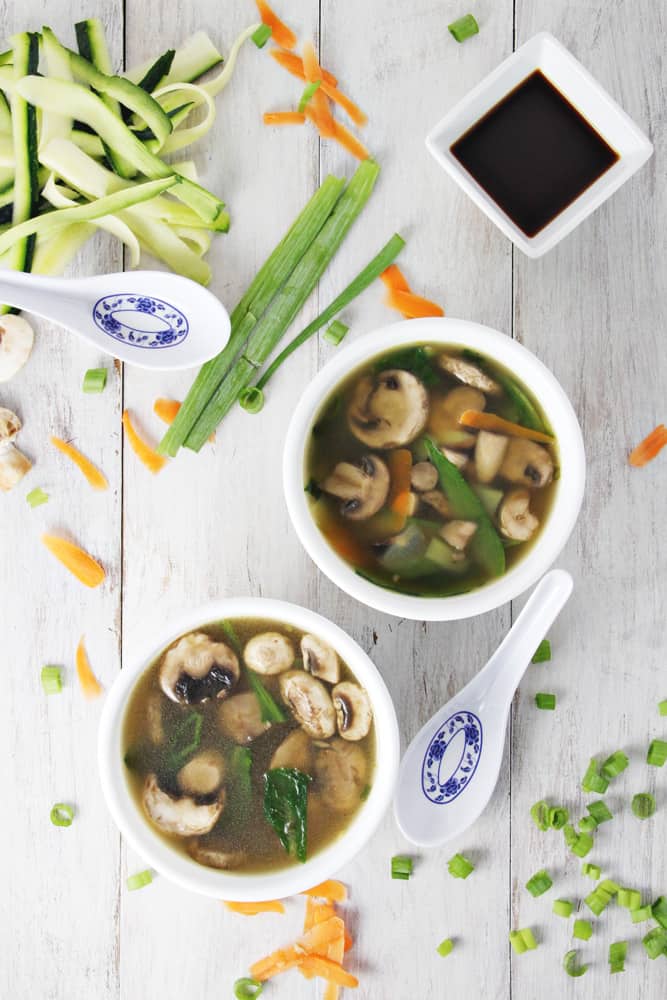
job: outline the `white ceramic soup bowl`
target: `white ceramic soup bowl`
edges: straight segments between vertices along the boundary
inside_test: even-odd
[[[475,323],[453,319],[427,318],[394,323],[368,334],[340,352],[317,374],[304,393],[292,417],[284,448],[283,477],[286,502],[293,525],[303,545],[316,564],[337,586],[364,604],[389,614],[416,620],[446,621],[468,618],[491,610],[511,600],[535,583],[552,564],[569,538],[580,510],[585,484],[585,457],[582,436],[577,417],[564,391],[552,373],[528,350],[508,336]],[[373,358],[392,350],[426,342],[460,346],[479,352],[507,368],[535,395],[556,435],[560,459],[560,474],[548,518],[535,542],[524,556],[502,576],[468,593],[445,597],[419,597],[392,591],[363,578],[333,550],[315,523],[304,488],[306,477],[306,455],[312,426],[335,387],[352,372]]]
[[[396,716],[388,690],[372,661],[344,631],[320,615],[296,605],[272,599],[242,597],[219,600],[192,611],[165,627],[163,632],[153,637],[119,674],[108,695],[101,719],[98,740],[98,762],[103,792],[114,820],[131,847],[159,873],[182,887],[207,896],[236,901],[262,901],[296,894],[330,877],[356,854],[371,837],[391,802],[399,760],[399,737]],[[223,619],[250,618],[284,623],[322,637],[335,649],[368,693],[373,708],[376,739],[376,761],[370,793],[349,825],[340,836],[305,862],[273,872],[248,874],[206,868],[172,846],[155,829],[141,811],[128,785],[123,757],[123,730],[127,706],[137,682],[165,648],[181,635],[214,621]]]

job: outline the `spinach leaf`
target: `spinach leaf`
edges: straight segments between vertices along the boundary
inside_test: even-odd
[[[248,669],[246,672],[250,686],[257,698],[260,708],[260,717],[263,722],[283,722],[287,721],[287,716],[285,712],[279,705],[254,671]]]
[[[177,726],[170,738],[167,762],[170,770],[177,771],[200,746],[203,720],[199,713],[192,711]]]
[[[302,863],[306,861],[307,823],[307,791],[311,777],[295,768],[276,768],[265,773],[264,808],[264,815],[278,836],[284,848],[289,855],[295,857]]]
[[[439,383],[440,379],[433,367],[431,357],[424,347],[419,347],[401,349],[386,356],[377,362],[374,369],[376,373],[390,369],[400,369],[410,372],[420,379],[425,386],[430,387]]]

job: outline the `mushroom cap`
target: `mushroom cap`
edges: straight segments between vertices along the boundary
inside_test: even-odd
[[[370,517],[381,509],[387,499],[391,482],[388,468],[384,461],[373,455],[364,455],[355,463],[339,462],[321,484],[321,488],[326,492],[342,499],[341,514],[351,520],[362,520]]]
[[[32,461],[10,442],[0,446],[0,490],[7,492],[20,482],[32,467]]]
[[[12,441],[16,436],[21,428],[22,424],[20,418],[12,411],[4,407],[0,407],[0,447],[5,443]]]
[[[32,350],[34,339],[33,329],[23,317],[18,315],[9,314],[0,317],[0,382],[7,381],[21,369],[28,359]]]
[[[225,870],[238,868],[246,862],[247,858],[246,852],[238,850],[219,848],[203,845],[197,841],[193,841],[188,846],[188,854],[197,862],[205,866],[221,870]]]
[[[304,729],[298,728],[289,733],[275,750],[270,762],[269,769],[284,768],[295,768],[306,774],[313,774],[313,754],[314,748],[312,740]]]
[[[425,427],[429,410],[428,394],[422,382],[409,372],[398,369],[389,369],[374,376],[364,375],[355,386],[348,409],[348,424],[353,435],[370,447],[383,449],[403,446],[416,438]]]
[[[510,438],[499,472],[500,476],[513,483],[530,488],[541,488],[549,484],[553,480],[554,466],[553,460],[548,450],[543,446],[533,441],[522,438]]]
[[[418,492],[423,492],[433,490],[437,486],[438,480],[438,473],[434,465],[429,461],[420,461],[413,465],[411,471],[411,487]]]
[[[220,703],[218,711],[218,721],[220,729],[226,737],[241,745],[247,744],[251,742],[270,728],[272,723],[262,720],[261,707],[257,697],[253,691],[234,695]]]
[[[487,484],[493,481],[500,469],[508,447],[509,440],[508,436],[492,433],[482,429],[478,434],[475,449],[475,469],[478,481]]]
[[[477,365],[460,357],[441,354],[436,361],[443,370],[465,384],[488,394],[497,395],[502,392],[501,386]]]
[[[191,796],[174,796],[160,788],[156,774],[152,773],[146,776],[142,797],[143,806],[151,821],[165,832],[188,837],[208,833],[216,823],[223,811],[225,798],[223,789],[213,802],[198,802]]]
[[[359,685],[350,681],[345,681],[336,685],[332,692],[332,699],[336,712],[338,733],[344,740],[355,741],[363,739],[368,733],[372,724],[373,714],[367,692]]]
[[[539,520],[530,510],[530,492],[526,489],[518,489],[509,492],[504,498],[500,505],[498,513],[500,527],[503,535],[510,539],[521,541],[528,541],[539,526]]]
[[[336,716],[331,697],[323,683],[304,670],[292,670],[280,676],[280,689],[282,697],[295,719],[309,735],[315,739],[326,739],[334,734],[336,727]]]
[[[484,411],[486,404],[485,396],[479,390],[464,385],[450,390],[444,395],[438,395],[432,398],[428,425],[428,429],[439,445],[444,445],[451,448],[466,450],[473,447],[476,441],[476,435],[466,428],[459,424],[459,417],[467,410]]]
[[[232,649],[224,643],[216,641],[206,634],[194,632],[184,636],[165,653],[160,670],[160,684],[165,694],[173,701],[183,704],[201,703],[213,697],[220,699],[226,697],[238,681],[240,674],[238,658]]]
[[[468,543],[477,530],[478,525],[475,521],[455,519],[446,523],[440,531],[442,538],[454,549],[458,551],[464,551]]]
[[[309,672],[314,677],[332,684],[336,684],[340,676],[340,665],[337,653],[330,644],[318,637],[311,634],[305,634],[301,640],[300,646],[305,670]]]
[[[209,796],[215,793],[223,784],[225,776],[225,762],[223,756],[215,750],[204,750],[192,757],[177,773],[176,781],[180,790],[187,795],[198,796]]]
[[[337,738],[318,748],[315,759],[315,774],[318,792],[327,806],[334,811],[344,813],[351,812],[359,805],[361,794],[365,786],[368,770],[366,754],[357,743]]]
[[[444,493],[440,490],[430,490],[420,494],[420,499],[444,518],[449,517],[451,513],[450,505]]]
[[[268,631],[256,635],[249,640],[244,648],[243,657],[247,667],[260,674],[267,675],[273,675],[281,673],[289,669],[294,662],[295,654],[292,642],[284,634],[273,631]]]

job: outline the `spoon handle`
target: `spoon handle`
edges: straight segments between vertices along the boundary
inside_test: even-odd
[[[0,270],[0,301],[19,309],[23,309],[48,318],[53,315],[54,298],[57,294],[61,299],[64,290],[62,279],[34,275],[23,272],[4,270]]]

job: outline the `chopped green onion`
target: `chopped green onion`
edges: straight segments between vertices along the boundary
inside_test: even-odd
[[[589,940],[593,933],[593,928],[591,922],[585,919],[576,919],[573,926],[573,937],[582,940]]]
[[[549,811],[549,824],[551,828],[558,830],[562,829],[567,824],[569,817],[569,813],[566,807],[552,807]]]
[[[452,951],[454,947],[454,944],[451,938],[446,938],[448,939],[443,940],[437,948],[437,953],[442,957],[447,957]]]
[[[126,881],[127,889],[130,891],[134,891],[140,889],[149,884],[153,881],[153,875],[151,869],[146,869],[128,877]]]
[[[372,789],[372,785],[366,784],[361,791],[359,796],[361,801],[366,801],[368,798]]]
[[[553,882],[546,870],[540,870],[528,880],[525,887],[530,892],[533,897],[538,897],[552,887]]]
[[[259,676],[254,671],[247,669],[246,674],[250,685],[258,700],[260,707],[261,721],[270,723],[287,721],[287,715],[263,684]]]
[[[44,491],[41,487],[36,487],[26,495],[26,501],[32,509],[48,502],[50,498],[49,494]]]
[[[616,777],[628,767],[629,761],[627,755],[622,751],[616,751],[605,760],[601,768],[601,774],[605,779],[610,780]]]
[[[530,928],[525,928],[515,931],[510,931],[509,939],[513,949],[517,954],[522,954],[529,950],[535,950],[537,947],[537,943]]]
[[[474,866],[466,857],[457,852],[448,862],[448,871],[453,877],[466,879],[474,870]]]
[[[639,923],[652,918],[652,907],[649,905],[645,905],[632,910],[630,914],[632,923]]]
[[[601,882],[597,888],[605,892],[611,897],[615,895],[619,892],[620,886],[611,879],[606,879]]]
[[[321,80],[316,80],[307,84],[302,93],[298,106],[298,112],[304,113],[306,108],[319,88],[321,84]]]
[[[44,693],[48,695],[57,694],[62,691],[62,673],[61,668],[57,666],[48,665],[41,668],[41,683]]]
[[[257,48],[261,49],[266,45],[272,34],[272,30],[270,26],[266,24],[261,24],[251,36],[251,39]]]
[[[586,805],[587,810],[594,819],[597,825],[613,819],[613,815],[603,800],[598,800]]]
[[[577,950],[571,949],[565,955],[563,961],[563,966],[567,974],[572,977],[576,978],[584,975],[588,969],[588,965],[586,964],[578,966],[576,963]]]
[[[532,658],[532,662],[534,664],[551,661],[551,648],[549,639],[543,639],[540,643]]]
[[[591,911],[598,917],[610,903],[612,897],[598,887],[591,893],[585,897],[584,901]]]
[[[597,823],[596,819],[592,816],[587,816],[579,819],[579,828],[582,833],[590,833],[594,831],[597,827]]]
[[[263,991],[264,985],[262,982],[250,978],[244,977],[238,979],[234,985],[234,995],[237,1000],[253,1000],[253,998],[259,997]]]
[[[633,814],[638,818],[643,819],[649,818],[654,814],[656,807],[655,798],[649,793],[639,793],[633,796],[631,806]]]
[[[262,390],[256,386],[248,386],[241,391],[239,398],[239,402],[242,408],[251,414],[255,414],[261,411],[264,405],[264,395]]]
[[[618,905],[632,911],[638,909],[641,904],[641,893],[637,890],[625,888],[619,888],[617,900]]]
[[[458,43],[460,43],[473,36],[479,33],[479,27],[475,17],[471,14],[467,14],[448,25],[448,29],[450,33]]]
[[[227,640],[237,654],[241,654],[241,644],[235,629],[231,621],[226,619],[219,622],[220,627],[224,633]]]
[[[597,793],[598,794],[603,794],[607,791],[609,783],[607,779],[599,774],[597,760],[591,757],[590,763],[582,780],[582,787],[584,791]]]
[[[582,865],[582,874],[594,880],[595,881],[599,880],[601,873],[600,867],[594,864],[585,862]]]
[[[554,710],[556,706],[556,695],[552,693],[537,693],[535,696],[536,708],[548,710]]]
[[[548,804],[545,800],[540,800],[533,805],[530,810],[530,814],[536,826],[542,831],[546,831],[549,826],[549,820],[550,812]]]
[[[610,944],[609,949],[609,957],[610,971],[612,974],[625,971],[624,965],[627,952],[627,941],[619,941]]]
[[[667,698],[658,703],[658,709],[660,716],[667,716]]]
[[[667,931],[660,927],[655,927],[647,933],[643,940],[643,944],[649,958],[653,960],[662,955],[667,956]]]
[[[594,845],[594,841],[590,834],[584,832],[577,834],[573,827],[568,824],[563,829],[566,841],[571,852],[581,858],[585,857],[590,851]]]
[[[568,847],[572,847],[576,843],[577,839],[577,833],[573,826],[568,823],[563,828],[563,835]]]
[[[84,393],[102,393],[106,387],[107,381],[107,368],[88,369],[84,376],[82,388]]]
[[[571,901],[562,899],[556,899],[553,904],[553,913],[564,918],[569,918],[573,912],[574,906]]]
[[[649,746],[647,756],[647,763],[654,766],[661,767],[664,765],[667,760],[667,742],[659,739],[654,739]]]
[[[338,320],[334,320],[327,329],[324,334],[324,339],[331,343],[335,346],[339,345],[349,331],[349,326]]]
[[[74,810],[70,805],[63,803],[55,803],[50,812],[50,820],[53,825],[59,827],[68,827],[72,825],[74,814]]]
[[[667,897],[661,896],[652,904],[652,914],[655,920],[660,924],[663,929],[667,930]]]
[[[391,860],[391,875],[392,879],[408,880],[412,874],[413,868],[413,863],[412,859],[406,856],[394,856]]]

